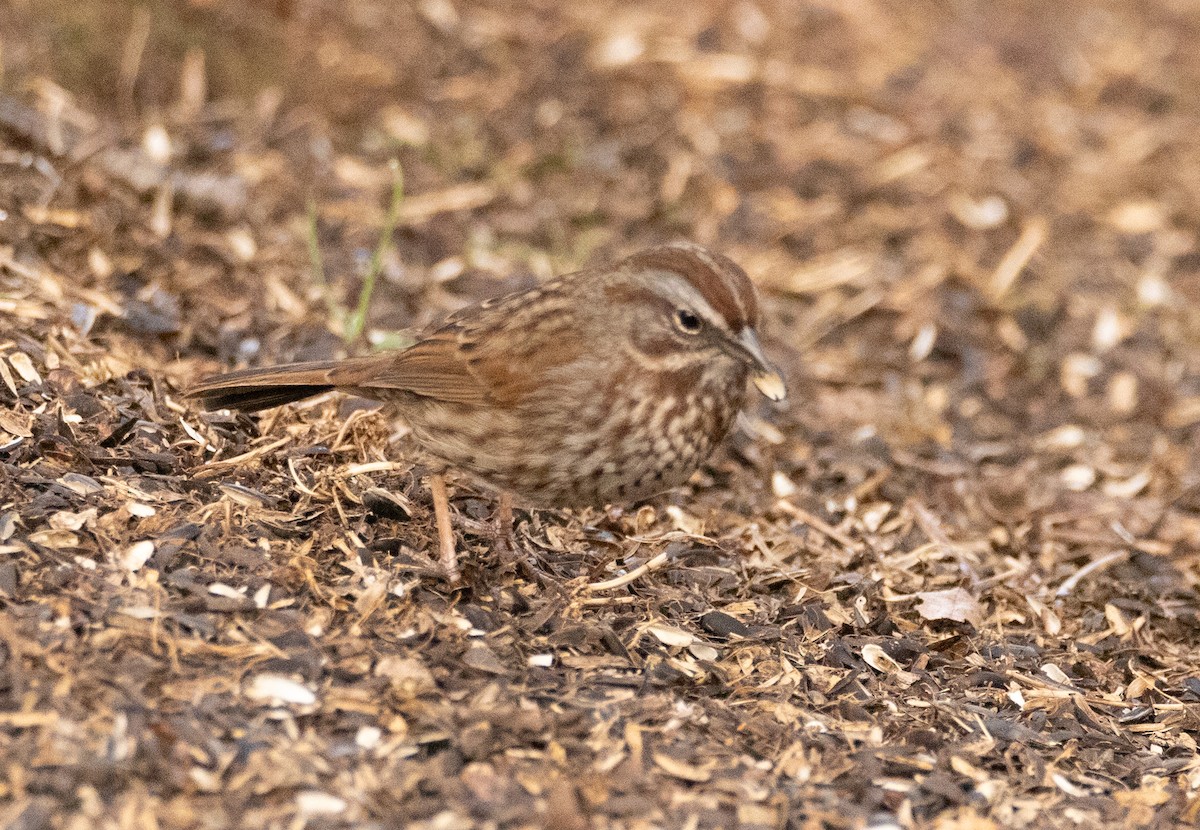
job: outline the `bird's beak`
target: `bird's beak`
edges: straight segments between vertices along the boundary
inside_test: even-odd
[[[771,401],[782,401],[787,395],[786,385],[778,369],[768,361],[753,328],[747,327],[742,329],[734,341],[741,358],[750,365],[753,372],[752,380],[757,389]]]

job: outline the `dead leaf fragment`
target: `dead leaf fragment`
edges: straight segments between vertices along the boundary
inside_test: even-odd
[[[9,362],[21,378],[28,383],[35,383],[40,384],[43,380],[34,366],[29,356],[23,352],[15,352],[9,355]]]
[[[13,410],[0,410],[0,429],[12,435],[24,438],[30,438],[33,434],[30,428],[32,424],[32,416]]]
[[[306,706],[314,704],[317,699],[315,693],[302,683],[284,675],[263,673],[254,676],[243,688],[243,695],[252,700],[270,703],[274,705],[287,704]]]
[[[347,801],[341,798],[322,791],[309,790],[298,793],[296,797],[296,805],[298,813],[303,816],[333,816],[344,812],[348,806]]]
[[[893,678],[906,688],[916,682],[919,678],[916,674],[905,670],[879,645],[874,643],[870,643],[863,646],[861,653],[863,660],[872,668]]]
[[[476,642],[469,647],[463,657],[463,662],[470,667],[477,670],[493,674],[507,674],[507,669],[493,651],[484,643]]]
[[[883,673],[888,674],[901,670],[899,664],[885,652],[882,647],[873,643],[862,646],[861,653],[864,661],[872,668]]]
[[[717,763],[715,759],[698,765],[690,764],[662,753],[656,753],[652,756],[656,764],[667,774],[679,779],[695,783],[704,783],[711,779],[713,770]]]
[[[920,601],[916,609],[921,616],[928,620],[948,620],[960,622],[968,622],[977,627],[982,623],[982,610],[976,598],[964,588],[957,587],[950,589],[920,593],[916,595]]]
[[[416,658],[387,655],[379,659],[374,669],[374,675],[388,678],[394,690],[411,696],[436,688],[436,683],[430,670],[423,662]]]

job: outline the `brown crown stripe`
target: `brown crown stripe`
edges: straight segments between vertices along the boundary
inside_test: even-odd
[[[737,331],[747,325],[756,326],[758,317],[758,308],[754,289],[748,277],[736,263],[724,256],[697,246],[679,244],[657,247],[633,255],[625,261],[633,267],[672,271],[681,275],[691,283],[718,314],[722,315],[732,331]]]

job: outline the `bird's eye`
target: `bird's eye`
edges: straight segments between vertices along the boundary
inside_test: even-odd
[[[698,315],[686,309],[680,309],[675,312],[674,318],[674,322],[677,328],[681,331],[688,334],[696,334],[700,332],[703,326],[702,321]]]

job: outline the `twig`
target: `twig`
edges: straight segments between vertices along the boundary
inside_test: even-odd
[[[344,477],[349,477],[376,472],[389,472],[400,470],[409,469],[411,465],[407,465],[395,462],[385,461],[375,461],[349,465],[343,472]]]
[[[291,435],[248,451],[230,458],[206,463],[204,467],[192,473],[193,477],[201,479],[211,477],[231,467],[238,466],[246,462],[260,457],[292,441]]]
[[[775,508],[797,519],[828,538],[856,553],[862,551],[862,544],[854,540],[816,515],[783,499],[779,499],[776,503]]]
[[[910,499],[908,505],[912,512],[917,523],[928,537],[943,553],[955,559],[959,565],[960,572],[968,577],[973,588],[977,590],[980,583],[980,578],[961,547],[953,543],[941,528],[937,518],[927,507],[914,499]]]
[[[1082,580],[1093,574],[1105,569],[1114,563],[1129,558],[1129,549],[1119,549],[1110,552],[1088,563],[1066,579],[1055,593],[1056,597],[1061,598],[1070,594]]]
[[[319,497],[318,493],[305,485],[301,480],[295,465],[295,458],[288,458],[287,463],[288,469],[292,477],[295,487],[302,492],[311,497]]]
[[[351,429],[352,425],[364,417],[374,414],[378,410],[356,409],[350,413],[342,423],[338,433],[331,445],[331,451],[337,451],[343,448],[342,443]]]
[[[644,601],[641,597],[633,595],[623,595],[621,596],[608,596],[586,597],[580,599],[579,602],[583,605],[588,607],[637,604]]]
[[[674,545],[669,547],[643,564],[624,574],[606,581],[584,585],[584,591],[601,591],[621,587],[634,581],[644,575],[665,565],[675,552]]]
[[[1041,217],[1034,217],[1026,223],[1020,235],[1001,260],[994,271],[988,292],[993,302],[999,301],[1009,291],[1016,280],[1045,240],[1047,232],[1047,222]]]

